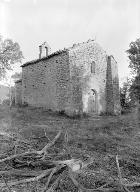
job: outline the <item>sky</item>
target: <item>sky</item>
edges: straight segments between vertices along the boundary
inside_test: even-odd
[[[61,49],[69,47],[76,43],[87,41],[89,39],[95,39],[109,55],[113,55],[118,63],[118,67],[120,80],[122,82],[129,73],[128,65],[129,63],[126,52],[125,52],[129,47],[130,42],[140,38],[140,0],[0,0],[0,34],[6,38],[10,38],[19,43],[24,56],[23,63],[30,60],[38,58],[39,50],[38,46],[45,41],[49,44],[52,52]],[[13,71],[20,71],[20,64],[16,64]]]

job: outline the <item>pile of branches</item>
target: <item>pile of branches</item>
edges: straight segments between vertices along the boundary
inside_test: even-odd
[[[18,190],[18,186],[22,186],[28,184],[34,185],[38,182],[42,182],[39,189],[31,190],[38,192],[68,191],[91,192],[113,192],[117,191],[124,192],[122,191],[130,192],[135,190],[135,188],[139,187],[140,183],[136,182],[129,182],[124,178],[122,176],[119,162],[121,157],[117,155],[113,157],[115,161],[117,173],[117,177],[112,177],[104,172],[102,169],[98,171],[93,169],[89,169],[90,165],[94,165],[94,156],[86,155],[86,159],[77,158],[73,158],[71,151],[68,145],[68,134],[66,130],[61,129],[58,133],[53,140],[50,140],[45,132],[45,135],[48,141],[46,145],[40,150],[36,150],[31,148],[26,151],[20,153],[16,150],[19,143],[25,144],[26,145],[30,145],[28,141],[24,139],[15,138],[14,136],[6,133],[0,133],[1,138],[1,143],[11,139],[14,141],[14,154],[8,154],[2,153],[0,157],[0,191],[17,192]],[[59,153],[55,154],[51,153],[52,149],[58,141],[62,135],[64,135],[63,140],[64,149]],[[59,159],[60,156],[62,160]]]

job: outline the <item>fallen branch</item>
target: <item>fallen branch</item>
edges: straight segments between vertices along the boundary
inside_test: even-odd
[[[66,165],[72,169],[73,171],[77,171],[81,169],[82,167],[82,161],[79,159],[69,159],[71,160],[57,161],[52,161],[52,163],[54,163],[56,165]]]
[[[49,191],[47,190],[52,190],[52,187],[54,187],[54,183],[56,187],[56,181],[58,184],[58,178],[60,177],[58,177],[51,187],[49,188],[51,189],[48,189],[49,184],[53,175],[54,175],[54,172],[55,174],[57,170],[57,172],[63,167],[65,166],[57,166],[59,167],[55,167],[52,171],[48,178],[48,180],[45,187],[43,191],[44,192]],[[64,171],[63,170],[63,172],[64,172]]]
[[[26,183],[37,181],[44,177],[48,177],[48,179],[46,183],[46,185],[43,192],[53,192],[57,186],[59,181],[63,174],[65,174],[63,168],[60,172],[59,170],[63,167],[67,167],[69,171],[68,172],[69,176],[71,179],[73,183],[78,189],[80,191],[93,192],[97,191],[108,192],[113,192],[115,187],[117,188],[116,191],[121,185],[121,189],[124,191],[131,192],[126,188],[129,187],[133,187],[140,186],[140,183],[135,182],[130,184],[130,183],[127,184],[123,183],[123,179],[121,174],[121,170],[119,164],[119,158],[117,154],[116,158],[117,170],[118,170],[119,184],[118,182],[118,178],[116,179],[117,183],[116,185],[113,183],[114,184],[112,188],[109,188],[109,186],[114,180],[109,179],[109,182],[95,189],[92,189],[86,188],[76,180],[75,173],[78,174],[82,173],[87,166],[93,162],[95,158],[90,156],[89,156],[88,160],[84,161],[84,162],[80,159],[75,159],[71,158],[67,160],[58,161],[48,160],[47,159],[49,158],[45,158],[46,154],[49,155],[46,157],[51,157],[52,160],[54,156],[53,152],[52,154],[48,154],[47,153],[47,150],[50,148],[54,145],[60,136],[62,132],[62,130],[60,130],[53,140],[48,142],[41,150],[37,151],[38,150],[27,151],[23,153],[14,155],[1,159],[0,158],[0,163],[6,162],[12,160],[12,166],[19,169],[20,166],[20,170],[14,169],[2,171],[0,171],[0,176],[13,176],[24,177],[24,179],[22,180],[10,182],[5,182],[0,184],[0,187],[3,188],[7,187],[7,189],[11,192],[10,190],[10,186],[13,186]],[[65,153],[70,153],[69,147],[68,144],[68,134],[67,129],[64,138],[65,150],[66,148]],[[40,171],[25,170],[21,170],[21,167],[33,168],[31,169],[37,168],[46,169],[45,171],[39,170]],[[20,140],[16,140],[17,144],[21,141]],[[92,170],[96,174],[98,170],[96,171]],[[97,174],[101,174],[101,170]],[[56,180],[56,175],[59,175]],[[45,131],[45,135],[47,138],[47,135]],[[59,154],[58,153],[57,159],[60,159],[58,158]],[[27,177],[31,177],[29,178],[27,180]]]
[[[36,177],[30,178],[31,179],[26,179],[22,180],[9,183],[7,183],[8,186],[10,186],[8,187],[13,186],[26,183],[37,181],[43,178],[44,177],[49,175],[52,170],[53,169],[51,169],[43,171],[43,173]],[[0,186],[1,188],[5,187],[5,183],[1,183]]]
[[[60,136],[62,132],[62,130],[60,130],[54,139],[47,144],[40,152],[41,154],[44,153],[46,154],[47,149],[53,146],[57,140]]]
[[[56,171],[57,169],[57,167],[55,167],[52,171],[48,178],[48,180],[46,184],[46,191],[48,187],[52,177]]]
[[[54,192],[54,191],[58,185],[59,180],[60,182],[61,176],[62,178],[65,173],[65,171],[63,171],[58,177],[52,185],[47,191],[46,190],[44,191],[43,189],[43,192],[50,192]]]
[[[55,143],[60,136],[62,131],[61,129],[54,139],[45,146],[42,150],[38,151],[34,150],[32,151],[28,151],[20,154],[16,154],[5,158],[0,160],[0,163],[7,161],[9,161],[15,158],[18,158],[22,156],[30,155],[34,154],[39,155],[46,154],[47,149],[48,149],[55,144]]]
[[[0,175],[9,176],[14,176],[29,177],[33,177],[38,175],[42,173],[42,170],[38,171],[33,171],[29,170],[29,171],[24,170],[12,169],[14,170],[0,171]]]
[[[16,154],[5,158],[0,160],[0,163],[7,161],[9,161],[15,158],[18,158],[22,156],[31,155],[33,154],[40,155],[40,151],[32,150],[34,151],[28,151],[20,154]]]
[[[130,192],[125,185],[124,186],[122,179],[123,181],[120,168],[119,164],[118,155],[116,155],[116,161],[118,173],[120,184],[122,191],[124,188],[125,191]]]

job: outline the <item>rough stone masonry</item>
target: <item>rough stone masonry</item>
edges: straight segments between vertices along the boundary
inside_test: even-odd
[[[16,83],[17,91],[22,92],[15,95],[20,96],[22,97],[15,100],[27,104],[30,106],[41,107],[55,111],[64,112],[69,115],[73,115],[85,113],[94,114],[99,114],[103,113],[116,114],[120,113],[119,83],[117,64],[113,56],[108,56],[104,50],[93,40],[88,41],[80,44],[75,44],[71,47],[67,49],[50,54],[47,53],[46,57],[40,58],[26,63],[22,65],[22,82]],[[19,88],[21,85],[21,89]]]

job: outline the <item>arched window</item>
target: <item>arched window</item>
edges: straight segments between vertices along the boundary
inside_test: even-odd
[[[94,73],[95,75],[95,64],[94,60],[91,64],[91,73]]]

